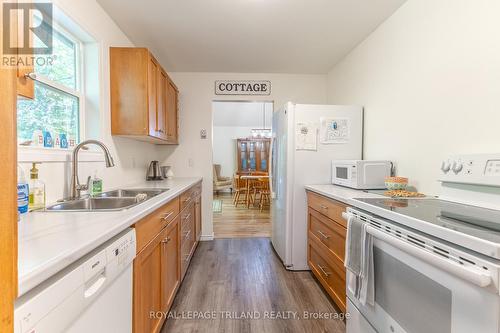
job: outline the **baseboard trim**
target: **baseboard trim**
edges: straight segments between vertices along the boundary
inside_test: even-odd
[[[210,241],[214,240],[214,233],[210,234],[212,235],[201,235],[200,240],[201,241]]]

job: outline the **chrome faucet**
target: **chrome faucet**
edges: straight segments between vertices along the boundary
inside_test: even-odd
[[[109,150],[102,142],[95,140],[86,140],[77,145],[73,151],[72,179],[71,182],[71,192],[70,199],[74,200],[80,198],[80,192],[83,190],[88,190],[90,177],[84,185],[80,184],[78,174],[78,153],[81,148],[89,144],[93,144],[98,146],[104,151],[106,167],[114,167],[114,162]]]

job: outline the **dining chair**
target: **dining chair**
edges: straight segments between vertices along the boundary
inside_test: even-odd
[[[246,203],[247,201],[248,192],[247,187],[247,183],[245,179],[241,179],[241,175],[235,174],[233,180],[233,190],[234,188],[233,204],[237,207],[239,203]],[[244,198],[240,198],[242,193],[243,195],[244,193]]]
[[[259,201],[260,211],[262,212],[263,209],[266,204],[270,207],[271,203],[271,199],[270,182],[270,178],[263,178],[263,187],[260,191],[260,196]]]
[[[259,171],[255,171],[250,174],[253,176],[266,176],[266,177],[254,179],[251,180],[250,189],[250,193],[251,200],[253,204],[257,203],[257,196],[259,193],[259,199],[258,203],[260,206],[261,197],[260,192],[266,188],[266,185],[268,173]]]

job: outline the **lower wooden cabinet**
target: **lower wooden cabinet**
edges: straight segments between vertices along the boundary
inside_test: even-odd
[[[202,212],[201,207],[201,195],[198,195],[196,199],[195,200],[195,238],[198,242],[201,238],[202,220],[201,216]]]
[[[180,239],[180,234],[179,230],[180,226],[179,221],[179,215],[166,229],[164,233],[165,237],[162,241],[162,245],[161,254],[162,258],[161,269],[162,276],[161,281],[162,309],[169,309],[173,301],[181,280],[180,261],[179,251]]]
[[[198,243],[196,236],[196,228],[197,222],[201,227],[201,209],[197,216],[196,203],[201,207],[201,185],[197,184],[169,202],[151,213],[135,224],[138,243],[137,255],[134,261],[133,308],[133,333],[155,333],[159,332],[166,318],[165,314],[169,311]],[[186,205],[181,205],[181,198],[191,198]]]
[[[308,263],[312,272],[341,311],[345,312],[346,308],[346,274],[344,264],[345,257],[346,221],[342,218],[342,214],[346,209],[346,205],[337,201],[317,194],[313,192],[308,192]]]
[[[184,277],[186,272],[191,258],[194,252],[197,242],[195,238],[195,204],[194,199],[186,208],[183,213],[181,213],[182,228],[181,229],[181,281]]]
[[[150,314],[158,311],[162,311],[162,297],[161,293],[162,279],[162,241],[165,235],[161,232],[137,255],[134,261],[134,268],[133,315],[134,333],[159,332],[163,321],[161,317],[150,316]]]

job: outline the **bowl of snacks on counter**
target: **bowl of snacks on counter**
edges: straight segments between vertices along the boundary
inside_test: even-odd
[[[402,177],[386,177],[385,180],[385,185],[388,190],[406,190],[408,185],[408,178]]]

